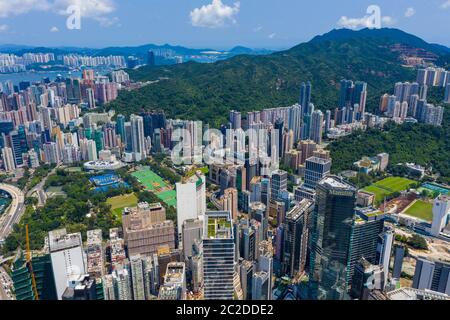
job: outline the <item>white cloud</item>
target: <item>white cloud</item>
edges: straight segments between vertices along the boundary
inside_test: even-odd
[[[113,0],[55,0],[53,6],[55,10],[59,13],[63,15],[67,15],[66,11],[69,6],[77,6],[81,9],[81,13],[82,17],[89,18],[100,18],[113,12],[116,10],[116,6]]]
[[[410,7],[406,9],[405,13],[405,17],[409,18],[410,17],[414,16],[416,12],[414,8],[412,7]]]
[[[0,17],[4,18],[17,15],[25,14],[31,11],[46,11],[51,8],[51,4],[46,0],[0,0]]]
[[[441,6],[443,9],[447,9],[450,8],[450,0],[445,1],[444,4],[443,2]]]
[[[391,26],[396,24],[394,23],[398,22],[393,17],[387,16],[383,16],[381,22],[382,20],[382,25],[385,26]]]
[[[199,8],[196,8],[190,12],[191,24],[196,27],[200,27],[215,28],[223,27],[229,22],[235,25],[236,21],[235,16],[239,13],[240,7],[240,2],[233,3],[233,6],[228,6],[222,3],[222,0],[212,0],[212,4],[205,5]]]
[[[55,26],[53,26],[50,30],[50,32],[54,33],[59,32],[59,29]]]
[[[0,33],[1,33],[5,32],[9,30],[9,26],[4,24],[0,25]]]
[[[108,17],[108,15],[116,11],[116,7],[115,0],[0,0],[0,17],[4,18],[12,16],[26,14],[32,11],[40,11],[53,12],[62,15],[68,15],[67,8],[71,6],[79,6],[81,13],[81,18],[89,18],[97,21],[104,26],[108,26],[116,23],[118,19]]]
[[[258,32],[262,30],[264,28],[262,26],[258,26],[254,28],[253,27],[253,32]]]
[[[276,37],[276,33],[271,33],[273,34],[268,35],[269,40],[270,39],[274,39]]]
[[[366,28],[373,27],[373,18],[370,16],[365,16],[361,18],[350,18],[346,16],[342,16],[337,23],[338,26],[344,28],[355,30],[363,28]],[[384,16],[381,18],[382,26],[391,26],[395,24],[396,20],[393,18],[389,16]]]

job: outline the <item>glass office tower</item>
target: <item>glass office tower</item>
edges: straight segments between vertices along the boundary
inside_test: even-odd
[[[310,267],[310,298],[322,300],[341,300],[347,298],[347,272],[349,265],[350,248],[352,233],[352,228],[355,216],[354,210],[356,199],[356,188],[345,182],[340,178],[335,176],[330,176],[321,180],[317,186],[317,193],[316,204],[313,215]]]
[[[204,287],[204,300],[232,300],[234,296],[234,282],[235,247],[231,213],[228,211],[222,211],[218,212],[206,212],[204,220],[203,245],[203,265]]]

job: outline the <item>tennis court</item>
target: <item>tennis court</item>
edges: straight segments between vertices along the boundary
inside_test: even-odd
[[[437,192],[441,194],[448,195],[450,194],[450,189],[445,188],[445,187],[434,184],[428,183],[426,183],[422,185],[422,188],[432,192]]]

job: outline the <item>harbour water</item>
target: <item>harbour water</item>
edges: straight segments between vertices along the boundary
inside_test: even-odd
[[[16,85],[23,81],[38,82],[45,78],[50,78],[51,81],[55,80],[59,74],[64,77],[70,76],[75,77],[81,77],[81,72],[56,71],[54,72],[34,72],[29,71],[25,72],[19,73],[4,74],[0,74],[0,82],[12,81]]]

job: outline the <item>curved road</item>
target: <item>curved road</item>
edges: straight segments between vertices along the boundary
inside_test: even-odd
[[[5,212],[0,219],[0,243],[9,236],[12,231],[12,227],[19,222],[21,217],[25,210],[25,204],[24,206],[25,196],[21,190],[14,186],[5,184],[0,184],[0,189],[10,194],[12,198],[12,201],[8,212]]]

